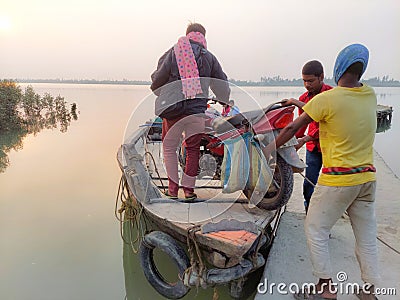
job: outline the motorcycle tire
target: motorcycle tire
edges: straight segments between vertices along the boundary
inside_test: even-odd
[[[274,175],[274,180],[279,184],[279,189],[275,192],[267,192],[264,197],[257,205],[257,207],[267,210],[275,210],[280,208],[287,204],[292,194],[294,181],[293,180],[293,170],[291,166],[287,164],[285,160],[278,155],[275,168]],[[246,197],[250,199],[251,195],[251,191],[247,190],[243,190]]]

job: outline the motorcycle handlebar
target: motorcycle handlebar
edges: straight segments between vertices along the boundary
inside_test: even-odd
[[[208,102],[211,104],[217,104],[217,103],[222,105],[227,104],[221,101],[216,98],[208,98]]]
[[[281,107],[290,106],[294,106],[296,105],[292,103],[287,105],[283,105],[289,101],[289,99],[284,99],[273,103],[268,106],[268,108],[272,108],[275,105],[280,105]],[[221,105],[226,105],[227,103],[221,101],[216,98],[208,98],[208,103],[211,104],[217,104],[217,103]]]

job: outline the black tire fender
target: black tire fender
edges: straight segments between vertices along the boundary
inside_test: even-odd
[[[182,278],[186,269],[190,266],[189,260],[185,252],[171,236],[161,231],[153,231],[145,236],[142,241],[139,248],[139,255],[140,263],[146,278],[156,291],[165,297],[171,299],[179,299],[186,295],[189,292],[190,288],[184,285],[182,279],[179,279],[177,282],[173,283],[166,282],[165,280],[159,272],[155,264],[153,257],[153,249],[158,248],[170,257],[178,268],[179,272],[179,278]]]

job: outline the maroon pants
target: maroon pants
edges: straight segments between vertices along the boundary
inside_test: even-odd
[[[185,195],[193,194],[199,165],[200,148],[201,136],[204,132],[205,124],[205,118],[193,115],[191,116],[186,116],[173,119],[163,119],[162,128],[162,134],[164,161],[169,182],[168,189],[170,195],[177,196],[179,188],[178,163],[177,151],[179,146],[182,142],[182,138],[184,138],[186,149],[186,159],[185,170],[181,182]]]

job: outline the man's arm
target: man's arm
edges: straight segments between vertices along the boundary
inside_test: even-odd
[[[291,99],[286,99],[282,100],[282,104],[283,106],[287,106],[294,105],[301,109],[306,103],[303,102],[294,98],[289,98]]]
[[[298,144],[296,145],[295,146],[296,150],[297,150],[304,146],[307,142],[316,140],[318,140],[309,135],[305,135],[307,136],[303,136],[302,138],[298,138],[297,140]]]
[[[302,108],[306,103],[300,100],[298,100],[294,98],[289,98],[291,99],[286,99],[282,100],[282,106],[286,106],[295,105],[297,108],[298,106],[299,113],[299,117],[303,112]],[[296,132],[295,136],[299,139],[304,137],[307,129],[307,126],[303,126]],[[304,146],[304,143],[303,144]]]
[[[313,121],[313,119],[305,113],[303,113],[291,123],[289,125],[282,129],[278,136],[277,136],[275,140],[276,148],[278,148],[290,140],[301,127],[306,126],[311,122]]]
[[[319,126],[313,129],[314,130],[309,130],[308,135],[311,139],[311,140],[315,140],[319,139]]]
[[[273,142],[269,144],[265,147],[263,151],[267,158],[271,154],[273,150],[278,148],[284,144],[292,138],[299,129],[303,127],[308,125],[309,123],[313,121],[313,119],[308,115],[304,112],[297,118],[291,123],[280,131],[279,135],[276,137],[275,142],[275,146]]]
[[[158,89],[162,86],[168,82],[170,70],[171,68],[171,59],[172,51],[170,50],[166,52],[165,52],[163,56],[159,59],[158,63],[157,68],[151,75],[152,83],[150,87],[153,92],[155,91],[156,95],[160,94],[159,93]]]
[[[310,141],[314,141],[319,140],[319,125],[315,126],[314,125],[312,129],[310,125],[308,129],[308,134],[302,137],[297,140],[299,144],[295,146],[296,150],[297,150],[303,146],[306,143]],[[317,122],[316,124],[318,124]],[[297,137],[297,134],[296,135]]]

